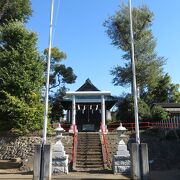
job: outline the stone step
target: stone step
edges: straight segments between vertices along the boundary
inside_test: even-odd
[[[77,152],[85,151],[89,152],[87,151],[92,151],[96,152],[97,151],[101,151],[101,148],[99,147],[95,147],[93,148],[77,148],[78,151]]]
[[[103,163],[101,162],[102,163],[98,162],[94,163],[96,162],[92,163],[93,162],[77,162],[76,165],[77,166],[81,165],[86,166],[103,166]]]
[[[79,153],[78,152],[77,157],[86,157],[90,158],[97,157],[102,157],[102,153],[98,152],[87,152],[89,153],[85,152],[80,152],[82,153]]]
[[[91,133],[81,133],[83,134],[78,134],[78,137],[77,142],[78,140],[77,147],[77,154],[76,163],[76,167],[78,171],[82,171],[103,170],[104,168],[103,164],[102,149],[100,139],[100,137],[98,133],[97,134]]]
[[[96,170],[95,169],[97,170],[104,169],[104,166],[102,165],[76,165],[76,168],[79,168],[87,170],[94,170],[92,169]]]
[[[10,160],[0,160],[0,169],[8,169],[21,168],[19,167],[23,164],[20,162],[14,162]]]
[[[78,158],[77,162],[102,162],[102,158],[101,157],[97,158],[90,158],[90,156],[87,160],[87,158]]]
[[[105,169],[103,168],[76,168],[76,171],[81,172],[89,172],[93,171],[96,172],[102,171]],[[99,178],[96,179],[101,180]],[[94,177],[93,180],[95,180]],[[88,179],[89,179],[89,178],[88,177]]]
[[[102,153],[100,152],[88,151],[90,152],[78,152],[77,155],[85,155],[83,154],[90,155],[102,155]]]

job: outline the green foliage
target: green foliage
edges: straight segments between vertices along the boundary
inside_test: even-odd
[[[151,90],[147,92],[143,95],[143,97],[147,103],[151,104],[156,103],[180,103],[180,99],[179,84],[173,84],[171,81],[171,77],[167,74],[166,74],[162,76],[161,77],[158,82],[156,86]]]
[[[62,87],[57,91],[53,97],[51,97],[51,105],[52,109],[51,107],[51,112],[50,116],[53,121],[59,121],[61,117],[63,117],[64,116],[63,111],[63,107],[61,103],[64,95],[65,95],[66,90],[67,91],[66,87],[62,86],[64,87]]]
[[[30,0],[1,0],[0,3],[0,24],[7,23],[10,21],[15,20],[21,21],[23,22],[27,22],[27,21],[32,14],[32,12]]]
[[[168,116],[168,113],[164,110],[166,109],[161,108],[163,107],[157,105],[153,106],[153,108],[151,110],[152,117],[152,121],[156,121],[167,120]]]
[[[30,104],[26,103],[23,99],[19,99],[17,96],[13,96],[8,93],[4,91],[0,91],[0,97],[1,95],[0,104],[0,115],[1,119],[0,124],[0,129],[3,130],[11,130],[11,132],[16,133],[14,134],[21,135],[26,134],[30,132],[32,132],[36,130],[42,129],[43,121],[43,107],[42,103]]]
[[[153,13],[145,6],[141,7],[134,7],[132,12],[133,16],[134,43],[135,47],[135,56],[137,84],[140,89],[141,94],[148,89],[153,87],[156,85],[159,78],[162,73],[162,66],[164,63],[164,57],[158,57],[155,51],[156,43],[152,33],[151,27],[153,18]],[[125,60],[131,60],[131,46],[130,41],[129,18],[129,10],[127,6],[122,6],[118,12],[113,16],[108,19],[104,24],[107,29],[107,33],[111,40],[112,40],[112,44],[121,49],[125,52],[122,57]],[[126,62],[124,66],[119,66],[119,65],[115,67],[111,70],[111,74],[114,76],[113,81],[114,85],[127,86],[131,85],[132,81],[132,77],[131,62]]]
[[[51,56],[50,75],[50,82],[51,98],[50,96],[51,111],[50,115],[51,119],[55,120],[59,120],[60,117],[63,117],[63,108],[61,104],[62,99],[65,94],[66,89],[65,85],[74,83],[77,77],[74,73],[72,68],[71,67],[67,67],[63,64],[61,64],[62,59],[66,59],[66,54],[60,50],[56,47],[51,49]],[[44,56],[45,54],[47,60],[48,56],[48,49],[45,49],[44,52]]]
[[[42,57],[38,53],[36,44],[37,40],[36,34],[27,30],[21,22],[16,21],[10,22],[0,27],[0,87],[1,91],[0,102],[0,129],[11,130],[19,134],[26,133],[38,129],[42,128],[42,124],[43,106],[41,102],[41,90],[43,85],[44,79],[44,62]]]
[[[72,68],[71,67],[67,67],[64,65],[59,63],[63,60],[61,59],[66,59],[66,54],[60,50],[56,47],[51,49],[52,54],[51,55],[51,64],[50,81],[50,85],[51,85],[50,89],[54,89],[57,90],[56,86],[57,87],[59,87],[59,88],[63,86],[67,83],[70,84],[74,83],[77,77],[74,73]],[[48,53],[48,49],[45,49],[44,52],[45,57],[46,55],[46,59],[47,59]]]
[[[117,118],[124,122],[132,122],[134,119],[134,107],[133,98],[131,96],[127,95],[126,97],[122,97],[119,99],[118,108]],[[149,107],[143,100],[139,99],[138,98],[139,115],[139,120],[141,121],[145,121],[150,119],[151,117],[150,109]]]

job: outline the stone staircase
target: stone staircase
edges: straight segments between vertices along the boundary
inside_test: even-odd
[[[104,165],[103,161],[102,148],[99,133],[91,132],[79,132],[77,138],[77,153],[75,170],[78,171],[99,171],[104,170]]]

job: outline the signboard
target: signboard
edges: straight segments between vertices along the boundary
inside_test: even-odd
[[[95,129],[94,124],[83,124],[82,126],[82,130],[85,131],[94,131]]]

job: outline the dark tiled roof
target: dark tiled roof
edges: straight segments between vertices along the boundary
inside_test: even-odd
[[[158,105],[164,108],[180,108],[180,103],[155,103],[152,105]]]
[[[101,91],[93,85],[90,80],[91,79],[87,79],[83,85],[78,89],[75,91]]]

